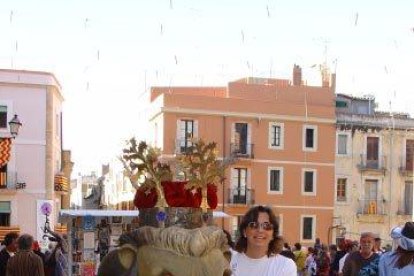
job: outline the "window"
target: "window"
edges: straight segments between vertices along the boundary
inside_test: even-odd
[[[367,137],[367,147],[366,164],[367,168],[376,169],[380,168],[379,167],[379,137]]]
[[[345,178],[338,178],[337,181],[337,193],[336,191],[337,197],[337,201],[346,201],[346,193],[347,179]]]
[[[0,128],[7,128],[7,106],[3,105],[0,105]]]
[[[315,126],[305,125],[303,129],[303,150],[308,151],[316,151],[317,149],[317,127]]]
[[[180,153],[187,152],[192,145],[192,139],[194,136],[194,121],[192,120],[180,120],[179,137],[180,149]]]
[[[348,135],[346,134],[338,134],[337,139],[337,153],[342,155],[346,155],[347,153],[347,149]]]
[[[269,126],[269,148],[274,149],[283,149],[284,143],[284,124],[282,123],[270,123]]]
[[[413,182],[411,181],[407,181],[405,182],[404,199],[404,214],[408,215],[412,215],[413,207]]]
[[[9,201],[0,201],[0,226],[10,226],[10,222],[11,206],[11,202]]]
[[[406,151],[405,149],[406,157],[405,155],[406,159],[405,170],[410,171],[412,172],[414,167],[414,140],[406,140]]]
[[[247,168],[233,168],[232,170],[231,197],[231,203],[235,203],[246,204],[247,202],[246,194],[247,192]]]
[[[234,145],[232,151],[234,153],[240,154],[245,155],[243,154],[248,154],[248,146],[249,146],[247,141],[248,139],[248,124],[246,123],[235,123],[234,141]]]
[[[306,216],[301,216],[301,240],[303,241],[308,240],[306,241],[313,240],[314,240],[315,236],[315,226],[316,218],[315,216],[311,216],[305,215]]]
[[[3,166],[0,169],[0,189],[8,188],[7,187],[7,164]]]
[[[303,169],[302,180],[302,193],[305,195],[316,195],[316,170],[312,169],[305,169],[304,171]]]
[[[338,100],[336,102],[336,107],[339,108],[346,108],[348,105],[346,101],[342,101]]]
[[[268,171],[268,192],[273,193],[279,193],[279,194],[283,193],[283,169],[281,168],[269,168]]]

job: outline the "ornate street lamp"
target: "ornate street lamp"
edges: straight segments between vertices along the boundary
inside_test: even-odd
[[[22,124],[19,119],[17,114],[15,114],[12,120],[9,122],[10,132],[13,138],[14,138],[18,135],[20,127],[22,126]]]

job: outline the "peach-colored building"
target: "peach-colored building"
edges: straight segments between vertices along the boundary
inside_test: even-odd
[[[333,224],[335,165],[335,90],[326,83],[321,87],[308,86],[303,84],[300,67],[295,65],[293,72],[293,82],[286,79],[247,78],[231,82],[225,87],[152,87],[151,92],[151,105],[150,122],[152,129],[152,144],[162,149],[163,158],[168,159],[184,152],[190,146],[192,137],[218,142],[219,158],[234,160],[226,173],[226,179],[223,187],[219,187],[219,208],[234,217],[217,222],[223,223],[224,227],[236,234],[237,226],[242,216],[251,206],[260,204],[271,206],[278,215],[280,223],[280,232],[291,244],[298,241],[304,244],[313,244],[316,237],[320,237],[323,242],[327,242],[329,229]],[[176,177],[180,178],[180,173],[176,171]]]
[[[30,233],[37,239],[41,239],[43,233],[40,227],[44,226],[45,216],[41,213],[40,206],[47,201],[52,206],[52,213],[50,217],[52,229],[57,220],[57,215],[62,206],[69,207],[68,184],[65,180],[70,175],[73,164],[70,160],[70,151],[62,151],[62,105],[63,99],[61,91],[61,86],[53,74],[44,72],[17,70],[9,70],[1,69],[0,74],[0,115],[2,122],[0,122],[0,140],[10,136],[8,122],[17,113],[23,125],[18,136],[12,142],[10,150],[11,156],[7,163],[0,168],[0,228],[4,232],[10,229],[18,230],[23,233]]]

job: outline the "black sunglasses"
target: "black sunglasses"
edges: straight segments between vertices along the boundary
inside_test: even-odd
[[[259,222],[249,222],[247,226],[251,229],[255,229],[256,230],[260,228],[267,231],[273,230],[273,224],[272,224],[269,222],[257,223]]]

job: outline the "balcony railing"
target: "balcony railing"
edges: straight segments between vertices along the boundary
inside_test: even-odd
[[[401,166],[399,167],[399,171],[401,175],[408,177],[413,177],[413,163],[409,162],[406,162],[406,160],[401,160]]]
[[[193,143],[189,140],[183,139],[176,139],[175,142],[175,154],[186,154],[190,152],[191,152]]]
[[[254,144],[242,143],[231,143],[230,146],[231,155],[235,157],[248,158],[254,158],[254,153],[253,148],[254,150]]]
[[[359,207],[358,214],[365,215],[385,215],[385,207],[384,200],[382,199],[359,199]]]
[[[398,208],[397,215],[412,215],[413,207],[412,200],[411,198],[404,201],[405,200],[400,200],[398,206],[399,206]]]
[[[385,171],[386,169],[386,157],[385,155],[381,155],[376,159],[368,159],[366,154],[361,154],[360,157],[360,163],[358,164],[358,168],[361,170],[376,170]]]
[[[229,194],[228,203],[231,204],[243,204],[247,205],[254,204],[254,191],[253,189],[249,189],[246,187],[242,187],[240,188],[230,188],[229,190]]]
[[[7,172],[0,172],[0,190],[3,189],[13,190],[14,189],[23,189],[26,187],[26,183],[20,182],[17,181],[17,172],[9,171]]]

